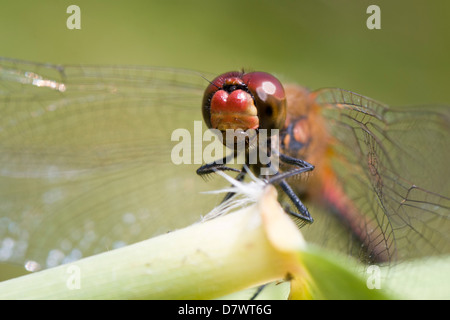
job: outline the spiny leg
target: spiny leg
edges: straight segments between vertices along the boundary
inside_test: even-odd
[[[298,211],[299,213],[294,212],[288,209],[286,211],[293,216],[304,221],[308,223],[312,223],[313,219],[310,214],[308,210],[286,181],[282,180],[279,184],[281,188],[284,192],[289,198]]]
[[[275,184],[273,183],[278,183],[283,191],[289,198],[296,209],[297,209],[298,213],[292,211],[288,209],[286,211],[290,214],[308,223],[312,223],[313,219],[305,205],[304,205],[296,194],[285,180],[286,178],[294,176],[306,172],[311,171],[315,168],[313,165],[303,160],[295,158],[279,153],[280,160],[285,163],[291,165],[298,167],[282,173],[277,173],[277,174],[268,179],[268,183]]]
[[[268,178],[268,182],[272,184],[285,179],[289,177],[294,176],[300,174],[304,172],[312,171],[315,167],[313,165],[303,160],[291,157],[280,153],[279,155],[281,161],[287,164],[292,165],[298,167],[291,170],[282,173],[278,173],[269,179]]]
[[[234,157],[233,153],[219,160],[203,165],[197,169],[196,173],[200,176],[208,175],[217,171],[229,171],[242,172],[239,170],[234,168],[228,167],[226,165],[230,160],[234,158]]]
[[[280,160],[284,163],[298,167],[282,173],[277,173],[267,180],[268,183],[273,184],[279,184],[284,193],[287,195],[299,213],[292,212],[291,210],[287,210],[288,213],[308,223],[312,223],[313,220],[308,210],[285,180],[286,178],[300,174],[304,172],[312,171],[315,167],[313,165],[303,160],[291,157],[280,153]],[[244,179],[247,172],[244,165],[241,170],[225,166],[234,157],[229,155],[220,160],[204,165],[197,169],[197,174],[201,176],[215,172],[218,170],[227,171],[225,170],[239,172],[235,180],[241,181]],[[222,202],[226,201],[234,196],[234,192],[227,193]],[[267,166],[273,166],[270,162]]]
[[[220,160],[209,163],[202,166],[196,171],[198,175],[203,176],[208,174],[213,173],[219,170],[224,171],[230,171],[239,172],[235,179],[238,181],[242,181],[244,179],[247,172],[244,165],[241,170],[235,169],[236,168],[227,167],[226,165],[234,156],[232,154],[227,156]],[[228,192],[224,198],[221,202],[222,203],[232,198],[236,194],[233,192]]]

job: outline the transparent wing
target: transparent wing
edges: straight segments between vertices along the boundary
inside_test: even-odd
[[[200,164],[174,165],[171,156],[172,149],[179,141],[171,141],[172,131],[181,128],[194,133],[194,121],[201,121],[201,102],[205,81],[199,73],[181,70],[134,67],[57,66],[0,59],[0,260],[21,263],[29,259],[36,261],[43,267],[55,265],[151,237],[192,223],[210,210],[218,200],[210,195],[200,195],[201,191],[211,190],[215,185],[207,184],[194,172]],[[219,179],[213,180],[219,183],[227,184]]]
[[[333,166],[346,193],[371,225],[379,230],[382,237],[372,240],[385,243],[391,260],[406,259],[431,255],[450,253],[450,168],[448,164],[450,157],[450,108],[446,106],[434,106],[390,108],[385,105],[360,95],[340,89],[323,89],[316,92],[316,101],[323,106],[322,113],[327,119],[328,127],[333,137]]]

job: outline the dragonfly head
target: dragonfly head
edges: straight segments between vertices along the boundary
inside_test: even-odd
[[[248,73],[240,72],[229,72],[216,77],[205,90],[202,107],[203,118],[209,129],[218,129],[225,139],[226,130],[233,130],[234,134],[239,133],[244,134],[249,130],[257,131],[261,129],[282,129],[286,118],[286,99],[284,89],[279,80],[267,73],[263,72],[252,72]],[[272,134],[268,131],[268,135]]]

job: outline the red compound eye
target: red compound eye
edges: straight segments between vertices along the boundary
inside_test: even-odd
[[[242,79],[247,86],[254,98],[255,104],[258,110],[259,124],[261,129],[280,129],[284,126],[286,115],[286,101],[284,89],[279,80],[270,74],[263,72],[253,72],[243,75]]]

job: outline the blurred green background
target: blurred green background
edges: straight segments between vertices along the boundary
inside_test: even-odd
[[[311,88],[336,86],[357,92],[392,105],[401,105],[450,102],[449,78],[450,70],[449,56],[450,40],[450,1],[436,0],[431,2],[411,0],[382,1],[346,0],[295,1],[291,0],[211,1],[147,1],[99,1],[87,0],[29,1],[19,0],[2,3],[0,13],[0,55],[14,58],[54,63],[124,64],[180,67],[217,73],[242,68],[272,72],[284,79],[297,82]],[[366,27],[367,7],[375,3],[381,7],[381,30],[370,30]],[[70,30],[66,28],[67,6],[75,4],[81,8],[81,30]]]

